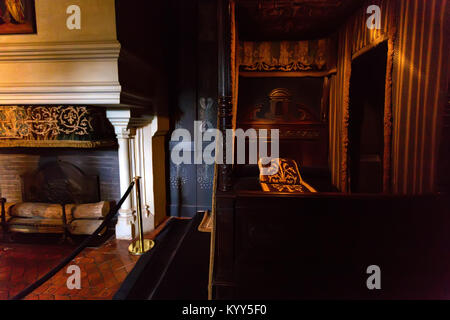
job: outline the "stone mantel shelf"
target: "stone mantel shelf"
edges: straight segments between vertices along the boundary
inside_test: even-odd
[[[119,105],[120,101],[121,85],[115,83],[96,83],[90,84],[70,83],[60,84],[52,86],[48,85],[41,85],[27,84],[11,86],[6,86],[0,83],[0,105],[38,105],[42,104],[47,105],[51,104],[94,105],[102,104],[110,106],[113,105]]]
[[[112,40],[110,41],[86,42],[31,43],[33,44],[24,43],[4,44],[0,45],[0,61],[48,60],[99,59],[117,59],[120,53],[121,47],[120,43],[116,40]]]
[[[117,40],[102,40],[100,41],[76,41],[21,43],[9,43],[0,45],[0,105],[55,104],[63,104],[116,105],[121,103],[122,88],[119,82],[118,67],[118,59],[120,54],[121,46]]]
[[[154,102],[147,96],[123,88],[119,81],[119,68],[118,61],[121,50],[121,44],[116,40],[101,41],[17,43],[5,44],[0,45],[0,105],[55,104],[85,104],[112,107],[133,107],[140,106],[150,111]]]

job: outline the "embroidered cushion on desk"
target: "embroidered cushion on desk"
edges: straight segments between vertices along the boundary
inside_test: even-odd
[[[258,165],[260,170],[260,183],[263,191],[272,192],[304,193],[313,192],[318,192],[305,182],[301,176],[297,164],[294,160],[290,159],[279,158],[269,159],[259,159]]]

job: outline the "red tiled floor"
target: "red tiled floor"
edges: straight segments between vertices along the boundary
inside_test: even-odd
[[[67,289],[67,280],[70,275],[66,273],[68,267],[64,268],[48,281],[38,288],[25,299],[30,300],[84,300],[111,299],[139,258],[128,253],[128,247],[131,241],[120,241],[112,239],[97,248],[87,248],[76,257],[71,264],[79,266],[81,273],[81,289]],[[55,266],[76,247],[72,245],[44,245],[38,244],[0,243],[0,300],[9,299],[34,282]],[[153,239],[161,230],[166,223],[164,223],[156,230],[144,237]]]

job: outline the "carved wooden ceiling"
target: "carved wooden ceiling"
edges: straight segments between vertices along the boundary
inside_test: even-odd
[[[364,0],[237,0],[237,16],[239,31],[239,37],[243,40],[300,40],[315,39],[327,36],[335,30],[359,7],[364,3]]]

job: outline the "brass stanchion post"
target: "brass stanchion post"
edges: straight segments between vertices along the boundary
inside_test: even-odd
[[[143,227],[142,214],[141,200],[140,185],[140,181],[141,177],[134,177],[135,184],[136,196],[137,205],[136,203],[139,238],[131,243],[128,249],[130,254],[135,255],[141,255],[153,248],[155,242],[149,239],[144,239]]]

